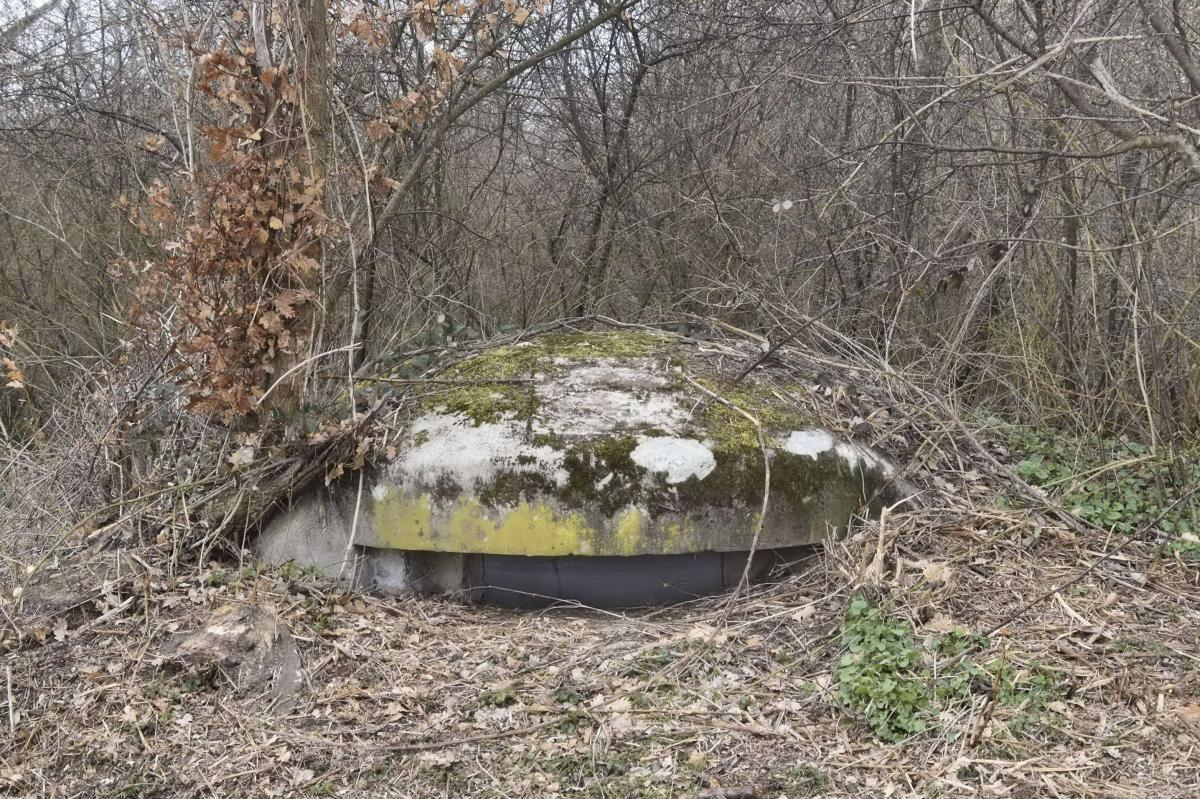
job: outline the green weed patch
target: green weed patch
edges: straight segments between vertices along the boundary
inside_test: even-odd
[[[1170,549],[1184,557],[1200,560],[1200,495],[1188,495],[1200,482],[1200,455],[1162,452],[1153,452],[1144,444],[1113,438],[1086,441],[1058,431],[1041,430],[1026,426],[1000,425],[1000,433],[1022,458],[1015,469],[1022,478],[1061,499],[1073,513],[1091,524],[1123,534],[1129,534],[1149,524],[1171,537]]]
[[[1056,693],[1051,673],[1037,668],[1019,670],[999,656],[978,662],[962,655],[980,641],[961,629],[937,637],[927,644],[918,641],[907,623],[889,614],[863,597],[852,599],[840,631],[844,650],[835,672],[837,702],[845,709],[865,721],[880,738],[895,743],[926,732],[941,731],[954,738],[957,731],[941,730],[938,718],[944,711],[967,707],[984,695],[1001,705],[1019,710],[1008,723],[1009,733],[1020,736],[1039,720],[1041,712]]]

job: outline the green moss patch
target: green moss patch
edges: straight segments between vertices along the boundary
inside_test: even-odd
[[[765,385],[752,382],[735,383],[729,380],[708,378],[696,380],[714,394],[757,419],[768,437],[811,426],[811,421],[786,406],[786,402]],[[743,414],[726,404],[708,397],[704,408],[698,414],[695,425],[714,442],[714,451],[719,454],[723,452],[732,455],[752,454],[761,458],[761,452],[757,427]]]
[[[566,451],[565,466],[569,475],[567,488],[560,490],[564,499],[569,505],[579,507],[590,505],[599,508],[603,513],[610,515],[627,506],[641,504],[646,493],[644,482],[646,478],[646,471],[632,461],[631,454],[638,444],[638,438],[634,436],[620,436],[574,446]]]
[[[464,415],[475,425],[494,423],[511,416],[527,418],[535,412],[538,406],[536,396],[531,388],[503,384],[481,385],[466,385],[452,388],[425,403],[422,410]]]
[[[553,495],[558,492],[557,484],[552,478],[535,471],[525,470],[513,470],[499,473],[492,478],[488,485],[478,492],[478,498],[485,506],[494,507],[512,506],[524,501],[532,501],[540,496]]]
[[[479,492],[480,502],[489,507],[507,507],[542,496],[554,496],[565,507],[571,509],[597,509],[609,516],[629,506],[642,503],[648,494],[646,471],[632,461],[630,454],[639,442],[636,436],[619,436],[576,444],[566,449],[563,465],[567,473],[566,486],[558,486],[552,477],[531,470],[514,470],[496,475],[487,487]]]
[[[464,414],[475,424],[493,423],[507,417],[530,418],[539,408],[533,385],[512,384],[501,382],[533,379],[536,375],[555,372],[564,368],[559,362],[583,362],[605,358],[625,359],[651,356],[669,347],[671,339],[644,332],[548,333],[526,342],[486,350],[448,368],[438,378],[442,380],[461,380],[465,385],[452,387],[426,400],[422,410]],[[486,381],[499,381],[491,385]]]

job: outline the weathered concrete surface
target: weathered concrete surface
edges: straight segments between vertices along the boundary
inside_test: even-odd
[[[352,527],[355,497],[346,495],[344,491],[331,492],[323,488],[295,499],[291,507],[275,516],[259,536],[255,547],[257,558],[276,565],[291,563],[307,568],[312,568],[325,576],[334,578],[349,573],[354,563],[345,564],[348,550],[352,559],[356,554],[354,547],[348,546]]]
[[[263,534],[258,553],[272,561],[315,565],[329,575],[354,571],[362,582],[390,590],[410,588],[446,592],[467,588],[487,570],[468,558],[523,556],[554,558],[653,556],[744,552],[750,548],[762,499],[765,466],[757,428],[745,415],[760,420],[771,463],[770,501],[758,546],[763,551],[809,544],[843,531],[854,513],[894,500],[893,467],[875,452],[837,436],[796,412],[788,396],[808,390],[798,385],[763,385],[750,378],[737,384],[722,378],[690,347],[668,338],[641,334],[567,334],[487,351],[441,374],[445,390],[430,396],[404,432],[396,461],[376,468],[361,495],[347,488],[301,500]],[[342,569],[347,552],[365,556],[360,570]]]
[[[619,556],[748,550],[763,492],[763,456],[753,424],[729,405],[735,405],[762,421],[772,463],[771,497],[759,547],[778,548],[814,542],[844,529],[854,511],[887,498],[891,467],[880,457],[788,411],[787,403],[753,382],[736,384],[708,378],[706,387],[724,403],[682,376],[700,373],[689,352],[665,340],[597,335],[560,341],[570,355],[559,355],[553,339],[497,350],[466,364],[472,387],[431,401],[405,437],[400,458],[389,467],[373,491],[372,522],[361,541],[369,546],[405,550],[549,556]],[[509,381],[522,374],[531,379],[527,387],[477,385],[490,375]],[[606,355],[606,345],[634,350],[618,356]]]

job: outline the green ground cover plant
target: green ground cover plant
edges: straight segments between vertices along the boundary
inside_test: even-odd
[[[1006,723],[1010,734],[1024,735],[1040,720],[1041,712],[1056,693],[1052,674],[1036,665],[1020,669],[1000,656],[975,659],[964,656],[986,642],[960,628],[923,642],[918,640],[909,624],[866,598],[856,597],[850,601],[840,632],[844,651],[835,670],[836,698],[844,709],[863,720],[883,740],[897,742],[928,732],[939,732],[955,738],[959,731],[942,729],[938,719],[943,712],[969,706],[983,697],[1016,711]]]
[[[1083,439],[1061,431],[1021,425],[999,424],[998,431],[1020,458],[1015,470],[1024,479],[1058,497],[1079,517],[1101,528],[1128,535],[1148,525],[1167,536],[1169,550],[1189,559],[1200,559],[1200,494],[1190,494],[1200,483],[1200,456],[1195,452],[1183,453],[1114,437]]]

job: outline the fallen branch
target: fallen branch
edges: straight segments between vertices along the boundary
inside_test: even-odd
[[[531,378],[514,378],[504,379],[500,378],[463,380],[441,379],[430,378],[426,379],[410,379],[375,377],[361,377],[355,379],[367,382],[401,385],[418,385],[425,384],[463,386],[519,384],[527,384],[537,382]],[[343,379],[339,377],[333,379]]]
[[[561,719],[556,717],[531,726],[481,735],[458,738],[442,741],[419,744],[399,744],[389,745],[381,748],[387,751],[402,753],[410,753],[428,751],[490,741],[529,734],[560,723]]]
[[[765,794],[764,786],[752,785],[738,786],[703,789],[696,794],[696,799],[761,799]]]

